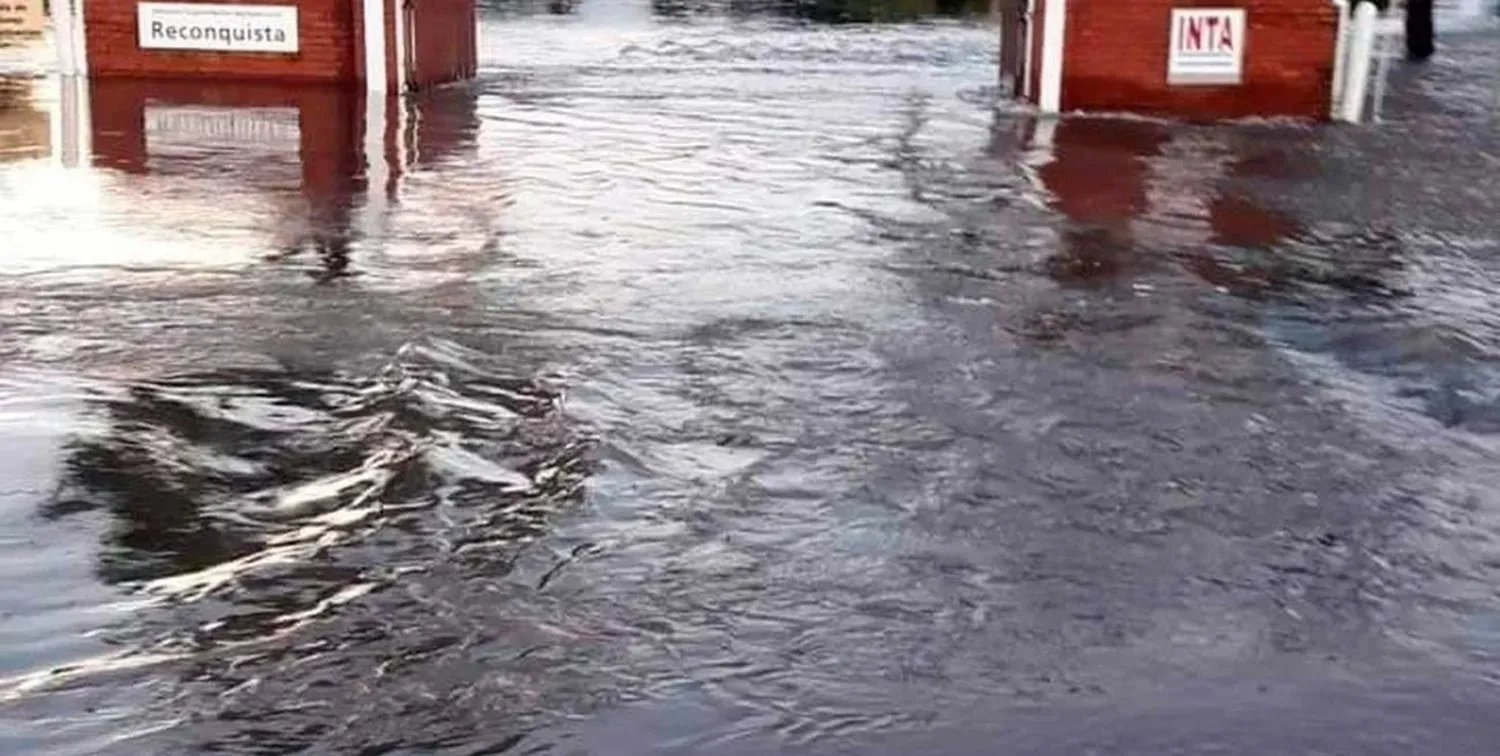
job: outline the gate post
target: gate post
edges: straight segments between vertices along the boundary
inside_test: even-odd
[[[1292,116],[1324,120],[1334,116],[1333,100],[1343,78],[1338,55],[1340,10],[1327,0],[1033,0],[1035,11],[1026,28],[1032,38],[1023,57],[1026,72],[1020,94],[1044,113],[1078,110],[1143,113],[1206,120],[1222,118]]]
[[[473,36],[476,0],[427,0],[408,5],[402,0],[52,0],[62,69],[94,77],[150,78],[362,85],[370,95],[396,94],[415,86],[435,85],[472,76],[476,66],[474,46],[461,43]],[[419,44],[422,32],[406,33],[409,24],[446,37],[445,44]],[[79,30],[77,46],[65,45],[67,29]],[[422,54],[441,58],[428,66]]]

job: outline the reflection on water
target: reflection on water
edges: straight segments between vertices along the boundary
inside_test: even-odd
[[[518,9],[485,21],[481,80],[391,102],[314,88],[30,80],[12,85],[4,111],[47,115],[46,137],[0,165],[0,200],[8,221],[0,336],[0,751],[22,753],[818,753],[1341,752],[1480,752],[1493,739],[1497,542],[1497,236],[1491,221],[1494,69],[1467,68],[1500,41],[1474,35],[1428,67],[1397,67],[1379,131],[1257,124],[1210,127],[1096,117],[1035,121],[996,102],[994,28],[977,22],[801,27],[724,8],[586,2]]]
[[[1046,155],[1038,176],[1051,197],[1050,206],[1067,219],[1058,253],[1047,260],[1050,271],[1062,283],[1096,284],[1126,280],[1128,267],[1178,260],[1209,285],[1244,296],[1265,297],[1297,284],[1315,281],[1335,286],[1380,288],[1380,268],[1399,265],[1395,258],[1384,254],[1363,267],[1348,258],[1338,261],[1339,272],[1323,271],[1310,265],[1308,245],[1318,243],[1292,214],[1267,206],[1245,190],[1243,180],[1262,176],[1287,177],[1297,171],[1287,164],[1287,143],[1307,142],[1307,134],[1279,134],[1276,147],[1245,134],[1213,135],[1171,128],[1158,122],[1081,118],[1041,126],[1032,146]],[[1158,259],[1139,254],[1141,246],[1150,249]]]
[[[51,151],[48,113],[32,102],[33,83],[28,80],[0,79],[0,161],[33,159],[47,156]]]
[[[358,93],[330,88],[124,80],[54,81],[16,83],[17,89],[37,90],[33,98],[54,103],[52,113],[37,113],[61,147],[52,151],[55,163],[67,167],[92,166],[108,170],[57,172],[40,162],[27,162],[5,178],[14,212],[11,272],[56,270],[68,266],[230,263],[261,259],[306,266],[312,277],[326,281],[346,274],[351,249],[383,250],[390,246],[389,209],[394,203],[428,201],[448,211],[469,212],[463,205],[473,199],[454,190],[449,198],[402,196],[405,177],[472,154],[478,121],[473,93],[461,86],[439,90],[403,101],[368,102]],[[87,226],[99,242],[60,249],[45,242],[62,217]],[[199,254],[206,230],[213,226],[238,226],[231,241],[219,234],[213,257]],[[181,222],[132,223],[146,201],[153,204],[152,219],[170,216]],[[26,149],[44,153],[46,143],[34,139]],[[117,230],[123,219],[130,232]]]

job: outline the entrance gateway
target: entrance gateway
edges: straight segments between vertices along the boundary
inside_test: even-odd
[[[360,85],[370,94],[390,94],[472,77],[477,69],[475,0],[229,0],[225,2],[158,2],[146,0],[51,0],[61,73],[96,78],[127,78],[226,82],[239,81]]]
[[[1044,114],[1068,111],[1127,112],[1202,120],[1251,117],[1294,117],[1322,120],[1337,116],[1348,62],[1371,56],[1367,45],[1358,44],[1357,26],[1374,23],[1373,7],[1351,14],[1352,0],[1001,0],[1001,72],[1017,96],[1036,105]]]

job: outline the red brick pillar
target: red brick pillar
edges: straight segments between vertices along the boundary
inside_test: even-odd
[[[1043,64],[1050,38],[1044,33],[1049,15],[1062,24],[1060,80],[1062,110],[1118,111],[1169,115],[1192,119],[1256,116],[1291,116],[1324,119],[1330,112],[1338,10],[1329,0],[1037,0],[1038,11],[1033,18],[1031,61],[1033,102],[1048,74]]]
[[[86,0],[81,20],[86,70],[92,78],[120,77],[362,84],[372,93],[400,92],[418,84],[435,84],[471,76],[476,67],[474,44],[475,0],[216,0],[212,2],[156,2],[152,0]]]

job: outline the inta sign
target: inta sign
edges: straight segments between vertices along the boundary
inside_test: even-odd
[[[141,49],[197,50],[203,51],[296,53],[299,48],[297,7],[249,4],[161,3],[143,2],[137,5],[138,42]]]
[[[1167,79],[1168,84],[1240,84],[1243,77],[1243,65],[1246,42],[1246,12],[1243,8],[1225,9],[1194,8],[1172,10]]]

